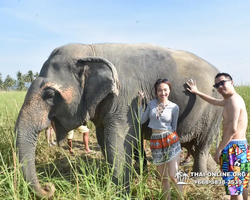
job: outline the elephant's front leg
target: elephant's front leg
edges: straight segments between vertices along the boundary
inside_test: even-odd
[[[104,127],[101,123],[101,125],[96,126],[96,134],[98,143],[102,151],[103,155],[105,155],[104,148],[105,150],[104,143],[104,138],[105,140],[104,133]]]
[[[128,128],[127,128],[116,123],[109,123],[108,125],[104,127],[104,147],[103,151],[106,153],[104,155],[109,163],[114,167],[113,175],[113,179],[114,183],[119,184],[123,184],[121,185],[125,186],[127,193],[129,190],[129,178],[131,173],[132,155],[132,137],[128,136],[127,131],[128,133]]]
[[[195,151],[193,155],[194,155],[194,160],[193,171],[196,172],[207,172],[207,162],[208,154],[208,150],[203,149],[199,149],[202,147],[196,146],[195,147]]]
[[[207,172],[207,171],[211,172],[218,171],[217,165],[218,166],[212,157],[209,153],[209,152],[211,145],[206,143],[205,144],[195,145],[195,150],[190,152],[192,154],[194,158],[194,162],[193,171],[198,172]],[[208,141],[210,140],[206,140],[204,141]]]

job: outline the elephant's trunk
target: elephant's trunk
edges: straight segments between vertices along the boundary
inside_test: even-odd
[[[30,89],[26,96],[25,102],[23,105],[18,117],[16,125],[17,140],[16,144],[17,146],[17,150],[19,157],[19,162],[20,162],[25,179],[35,191],[37,197],[42,198],[50,198],[53,194],[55,189],[53,184],[45,187],[45,189],[41,188],[36,174],[35,163],[35,154],[38,136],[40,131],[48,126],[50,122],[48,118],[48,113],[49,107],[43,102],[39,93],[35,94],[34,95]]]

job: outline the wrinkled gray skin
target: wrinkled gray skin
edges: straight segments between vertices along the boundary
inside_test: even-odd
[[[132,152],[131,144],[136,145],[136,138],[140,138],[134,132],[138,124],[133,122],[131,111],[137,112],[137,97],[139,89],[146,93],[146,103],[155,98],[153,86],[156,80],[160,78],[168,78],[173,86],[169,99],[179,105],[180,109],[177,132],[183,145],[191,151],[194,158],[194,171],[206,172],[209,148],[219,130],[221,114],[221,109],[214,107],[185,90],[185,82],[191,78],[196,80],[200,90],[215,97],[218,93],[211,88],[218,70],[206,61],[188,52],[169,49],[147,44],[99,44],[93,45],[71,44],[55,49],[43,66],[39,76],[32,84],[27,94],[16,124],[17,138],[17,144],[20,162],[25,164],[22,169],[27,182],[35,189],[38,197],[52,197],[55,187],[42,189],[38,181],[35,168],[35,155],[38,133],[52,122],[59,144],[63,141],[69,131],[90,120],[95,124],[98,142],[106,156],[108,162],[115,165],[115,171],[114,182],[117,183],[117,179],[125,169],[124,184],[128,186]],[[146,123],[143,125],[144,137],[149,139],[151,132]],[[127,164],[123,170],[121,168],[125,160]]]

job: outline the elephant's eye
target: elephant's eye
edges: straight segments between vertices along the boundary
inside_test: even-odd
[[[59,105],[62,103],[62,99],[60,93],[56,90],[54,88],[49,87],[45,88],[42,92],[42,98],[49,106],[54,107],[54,106]]]
[[[46,100],[50,99],[54,97],[56,91],[55,90],[50,88],[47,88],[43,90],[42,95],[43,99]]]

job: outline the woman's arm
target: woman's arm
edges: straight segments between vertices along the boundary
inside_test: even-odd
[[[139,111],[140,113],[140,123],[143,124],[149,119],[149,116],[150,106],[148,105],[144,113],[143,110],[142,106],[141,106]]]
[[[149,109],[150,111],[149,107],[151,106],[148,105],[145,111],[146,112],[143,112],[142,101],[144,97],[144,92],[140,91],[138,92],[139,96],[138,99],[139,97],[139,107],[140,105],[139,111],[140,123],[143,124],[149,119]]]
[[[179,107],[177,104],[172,110],[172,124],[171,122],[172,130],[173,132],[177,130],[177,123],[179,115]]]

